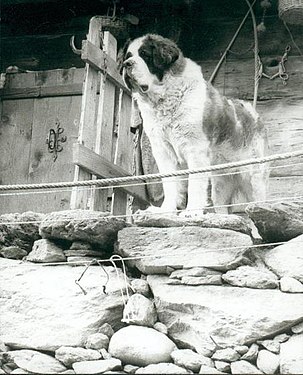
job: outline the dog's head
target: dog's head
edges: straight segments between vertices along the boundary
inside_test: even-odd
[[[161,83],[166,73],[169,71],[173,74],[175,74],[183,69],[183,61],[184,59],[181,51],[173,41],[158,35],[151,34],[147,34],[128,43],[128,45],[124,47],[123,60],[123,68],[122,73],[125,84],[131,90],[140,92],[142,94],[146,93],[151,90],[153,86]]]

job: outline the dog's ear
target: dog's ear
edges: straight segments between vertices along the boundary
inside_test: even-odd
[[[180,54],[180,50],[175,43],[167,39],[168,40],[162,41],[158,41],[154,43],[153,56],[153,61],[155,66],[160,69],[166,69],[172,65],[178,58]]]
[[[121,75],[122,72],[123,62],[125,58],[126,52],[131,41],[131,39],[128,39],[125,43],[122,48],[119,49],[117,56],[117,60],[118,70]]]

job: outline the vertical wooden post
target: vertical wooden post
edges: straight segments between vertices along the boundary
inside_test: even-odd
[[[84,82],[80,120],[78,142],[91,149],[94,149],[96,137],[96,112],[98,101],[97,89],[100,81],[100,73],[88,64],[86,64],[85,71],[85,78]],[[93,189],[88,189],[74,188],[71,195],[71,201],[70,205],[71,209],[83,208],[82,209],[92,208]],[[87,38],[90,42],[99,47],[101,43],[101,31],[100,20],[98,17],[94,17],[90,20]],[[93,175],[75,165],[74,176],[74,181],[78,181],[91,179]]]

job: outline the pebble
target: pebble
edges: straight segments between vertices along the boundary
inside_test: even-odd
[[[219,371],[226,372],[230,372],[231,365],[230,364],[230,363],[222,361],[215,361],[215,366]]]
[[[139,366],[130,365],[126,364],[128,365],[125,365],[123,369],[124,371],[125,372],[129,374],[134,374],[139,368]]]
[[[170,363],[160,363],[156,364],[152,364],[145,367],[140,368],[134,373],[137,374],[187,374],[192,373],[184,368]]]
[[[280,343],[276,340],[261,340],[263,341],[258,341],[258,344],[260,344],[266,349],[274,353],[278,354],[280,351]]]
[[[195,372],[198,372],[202,365],[205,365],[210,367],[214,367],[214,362],[209,358],[195,352],[189,349],[179,349],[181,350],[176,350],[171,353],[171,357],[176,365],[184,367]]]
[[[283,333],[284,334],[280,334],[274,337],[274,341],[276,341],[280,343],[286,342],[290,337],[290,335]],[[303,329],[303,324],[302,327]]]
[[[111,358],[113,359],[87,361],[77,362],[73,364],[73,368],[76,374],[98,374],[114,370],[120,370],[122,366],[121,361],[115,358]]]
[[[147,327],[153,327],[157,320],[157,314],[155,306],[153,302],[147,298],[140,294],[136,293],[131,296],[128,301],[124,309],[122,321],[130,324],[134,324]]]
[[[81,347],[74,347],[62,346],[55,351],[55,357],[60,361],[67,367],[71,367],[73,363],[78,362],[92,360],[96,360],[101,359],[101,354],[96,350],[80,348]]]
[[[303,322],[300,323],[292,327],[291,330],[293,333],[298,334],[303,333]]]
[[[231,373],[234,374],[240,375],[243,374],[245,375],[250,374],[263,374],[257,367],[249,362],[244,360],[239,360],[241,361],[238,361],[231,363]]]
[[[146,297],[149,297],[150,295],[150,289],[149,285],[147,281],[143,279],[135,279],[131,281],[131,287],[134,291],[136,293],[141,294]]]
[[[286,276],[285,276],[280,279],[280,288],[282,292],[293,293],[303,293],[303,284],[299,281],[294,278]]]
[[[23,257],[27,256],[27,252],[19,247],[15,246],[7,246],[9,247],[4,247],[0,250],[0,254],[5,258],[12,259],[20,260],[24,258]]]
[[[162,333],[166,335],[168,334],[168,329],[165,324],[164,324],[160,322],[156,322],[153,327],[153,328]]]
[[[98,332],[103,334],[109,337],[110,339],[113,336],[114,332],[114,331],[111,325],[107,323],[104,323],[98,330]]]
[[[143,367],[152,364],[164,362],[171,362],[171,352],[176,349],[175,344],[165,335],[151,328],[132,325],[131,326],[125,327],[116,332],[111,338],[108,351],[112,356],[120,359],[123,363],[135,365]]]
[[[260,350],[258,354],[257,361],[257,366],[260,370],[266,374],[275,374],[279,367],[279,355],[275,354],[270,351],[266,350]]]
[[[87,339],[85,343],[85,348],[90,349],[100,350],[101,349],[107,349],[109,344],[109,337],[102,333],[96,333],[87,337]]]
[[[235,350],[231,348],[227,348],[225,349],[220,349],[215,352],[212,356],[212,359],[215,360],[221,361],[232,362],[237,361],[241,357],[239,353]]]
[[[247,353],[242,356],[241,359],[246,360],[252,362],[254,362],[256,359],[258,354],[259,348],[259,347],[256,343],[252,344]]]

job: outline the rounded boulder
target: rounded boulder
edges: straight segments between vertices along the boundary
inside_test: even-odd
[[[163,362],[171,362],[171,352],[176,349],[176,345],[166,335],[151,328],[132,325],[121,329],[113,335],[110,341],[108,352],[114,357],[119,359],[124,363],[140,366],[146,366],[150,364],[155,364]]]

